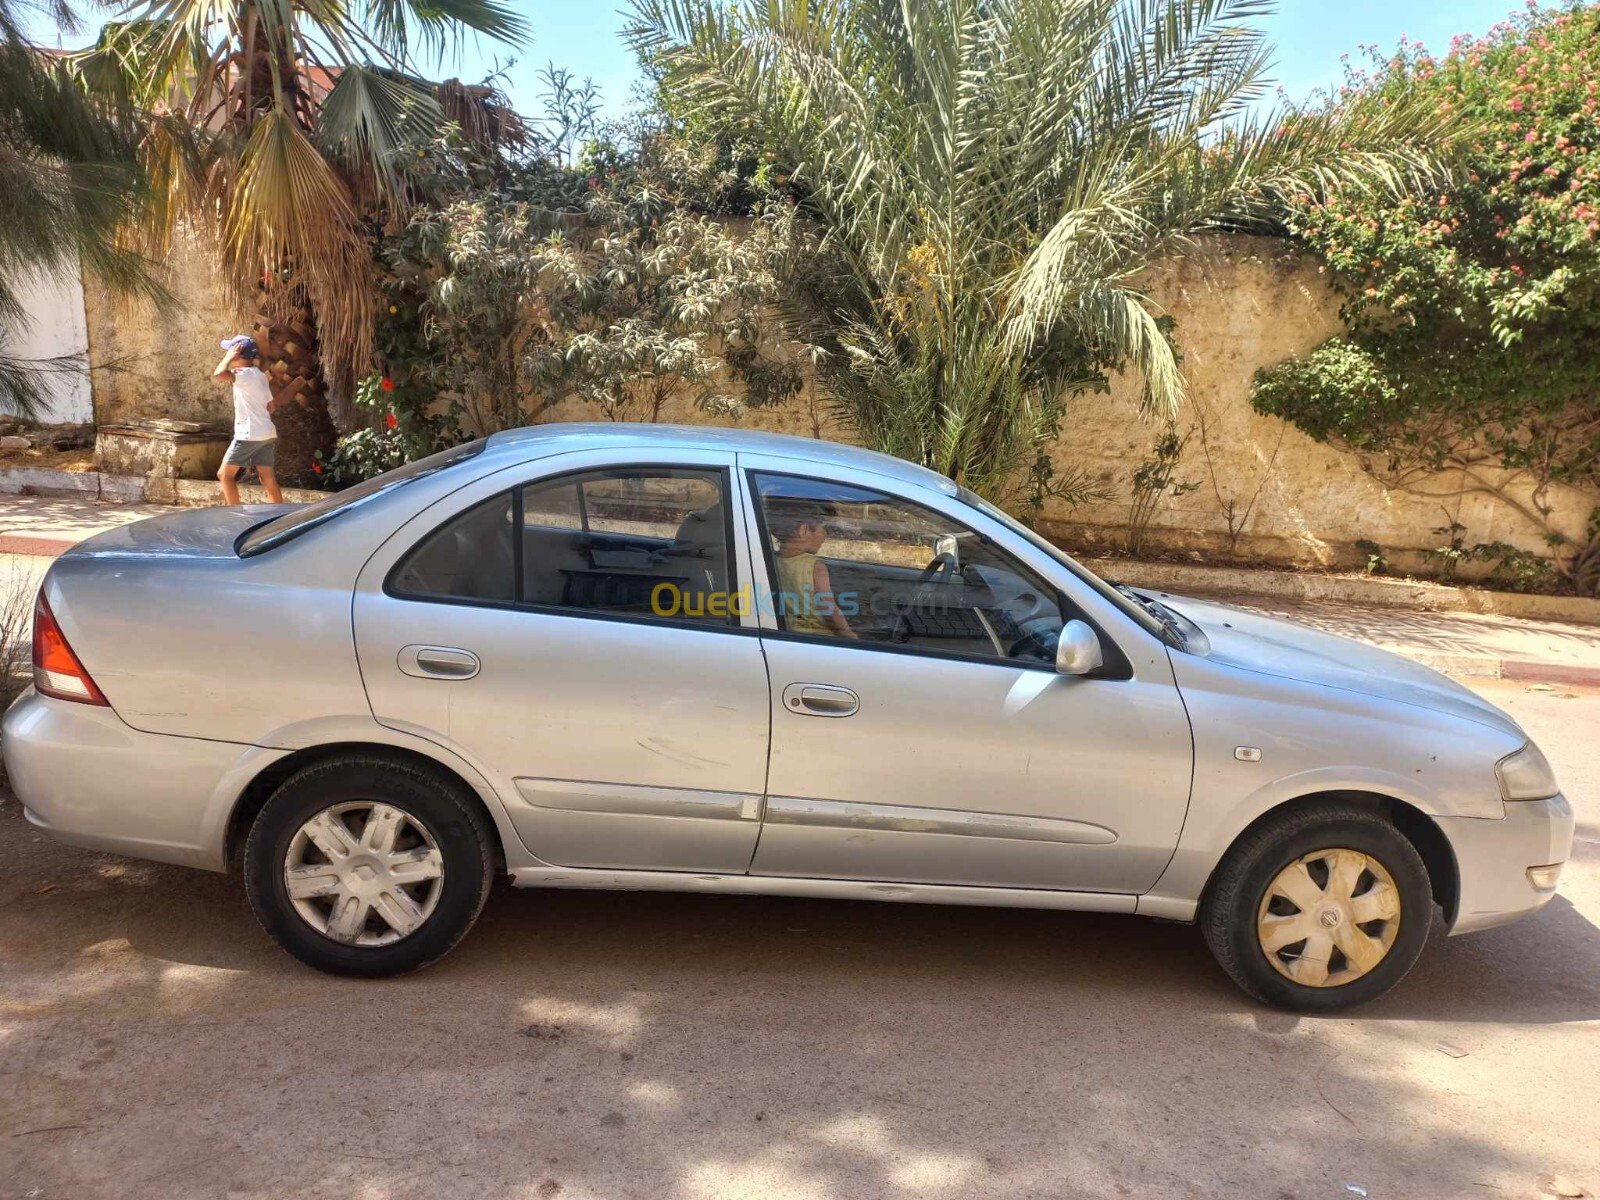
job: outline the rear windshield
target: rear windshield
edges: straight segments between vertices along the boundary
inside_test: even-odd
[[[367,502],[400,486],[461,464],[481,453],[487,443],[484,438],[412,462],[251,529],[240,538],[235,548],[240,557],[249,557],[272,549]]]

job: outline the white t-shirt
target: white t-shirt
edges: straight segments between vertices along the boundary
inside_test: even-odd
[[[261,441],[275,439],[276,430],[267,406],[272,398],[269,381],[262,371],[254,367],[233,367],[233,397],[235,412],[234,439],[241,441]]]

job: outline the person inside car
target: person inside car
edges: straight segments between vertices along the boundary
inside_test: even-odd
[[[805,505],[778,512],[771,517],[777,547],[775,561],[779,592],[778,605],[788,631],[854,638],[858,636],[847,620],[834,593],[827,565],[817,555],[829,535],[825,514],[817,506]]]

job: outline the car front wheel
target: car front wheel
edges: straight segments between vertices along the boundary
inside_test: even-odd
[[[1202,931],[1219,964],[1242,989],[1262,1002],[1298,1011],[1327,1013],[1371,1000],[1399,982],[1415,962],[1426,942],[1435,909],[1427,869],[1409,840],[1379,814],[1351,804],[1315,802],[1268,820],[1234,845],[1215,874],[1201,912]]]
[[[416,970],[442,957],[465,935],[480,913],[493,879],[492,831],[474,800],[425,770],[377,757],[347,756],[306,767],[281,785],[254,820],[245,847],[244,876],[250,903],[263,928],[287,951],[306,964],[336,974],[376,977]]]

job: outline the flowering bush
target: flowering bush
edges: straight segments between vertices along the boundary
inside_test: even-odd
[[[1600,487],[1600,51],[1600,5],[1571,1],[1556,8],[1529,7],[1480,39],[1458,38],[1443,57],[1413,45],[1350,75],[1345,90],[1365,89],[1386,97],[1420,93],[1477,130],[1473,149],[1451,183],[1430,194],[1385,195],[1337,190],[1319,204],[1303,196],[1286,217],[1290,230],[1318,254],[1346,297],[1344,312],[1350,331],[1303,359],[1260,373],[1253,398],[1258,410],[1290,418],[1309,434],[1376,455],[1380,472],[1399,486],[1417,486],[1441,468],[1464,471],[1468,488],[1498,495],[1557,545],[1544,495],[1551,482]],[[1556,557],[1570,575],[1578,556],[1565,548]]]
[[[322,486],[333,488],[342,487],[375,476],[464,439],[464,435],[448,416],[430,415],[428,397],[414,388],[403,387],[387,376],[372,375],[359,382],[354,399],[359,408],[374,415],[376,424],[341,438],[332,453],[316,455],[312,468]]]

